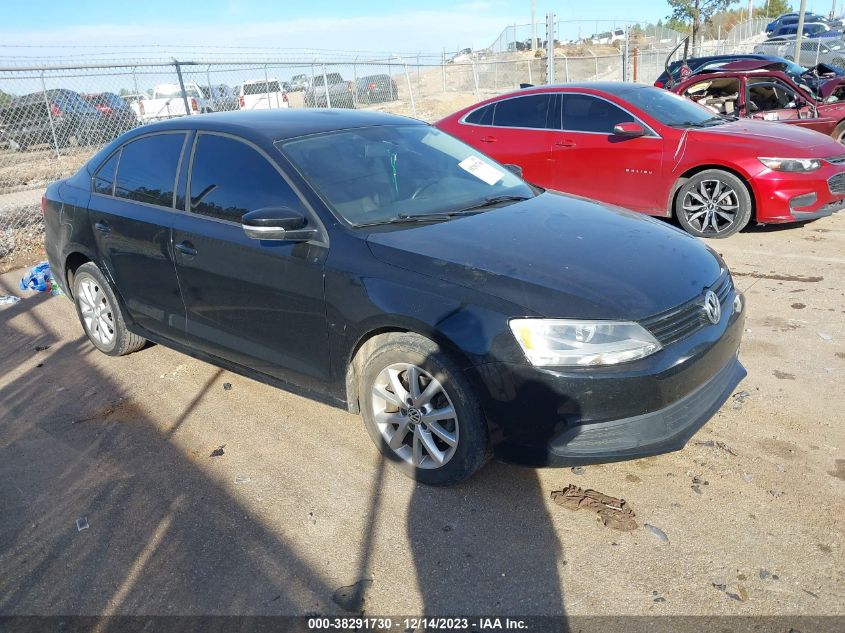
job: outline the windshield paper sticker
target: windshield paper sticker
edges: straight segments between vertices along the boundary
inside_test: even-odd
[[[475,176],[489,185],[493,185],[503,178],[504,174],[475,156],[470,156],[458,164],[458,166]]]

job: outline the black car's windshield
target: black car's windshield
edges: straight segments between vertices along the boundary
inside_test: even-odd
[[[651,87],[634,88],[619,95],[621,97],[650,116],[667,126],[680,127],[692,127],[718,125],[726,121],[720,117],[715,116],[712,111],[690,100],[668,91]]]
[[[352,225],[363,225],[419,219],[444,220],[460,213],[483,210],[493,205],[535,196],[534,190],[513,173],[453,137],[427,125],[400,125],[359,128],[310,136],[277,143],[281,150],[316,189],[335,212]]]

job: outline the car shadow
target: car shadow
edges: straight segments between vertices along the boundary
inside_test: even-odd
[[[88,359],[95,350],[83,335],[64,340],[39,319],[36,308],[50,298],[35,295],[0,313],[0,338],[5,342],[0,364],[0,515],[0,616],[16,615],[223,614],[271,615],[339,612],[325,578],[300,557],[294,547],[235,500],[223,485],[210,477],[195,461],[210,458],[206,452],[192,458],[177,447],[121,388]],[[173,411],[173,419],[183,419],[188,412]]]

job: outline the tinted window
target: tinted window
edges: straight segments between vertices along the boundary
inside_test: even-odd
[[[496,104],[494,103],[474,111],[465,117],[465,121],[468,123],[480,125],[492,125],[493,121],[493,116]]]
[[[591,132],[611,134],[615,125],[624,122],[633,122],[634,118],[622,109],[607,101],[593,96],[573,94],[563,94],[563,129],[570,131]]]
[[[107,195],[112,195],[114,182],[115,171],[117,167],[120,154],[120,151],[113,154],[97,171],[92,180],[93,188],[95,192]]]
[[[115,185],[115,196],[152,204],[171,207],[178,163],[185,135],[179,134],[159,134],[132,141],[123,147]]]
[[[285,206],[295,209],[302,207],[299,199],[275,168],[256,150],[242,142],[222,136],[203,134],[198,138],[191,175],[191,211],[220,219],[238,222],[245,213],[261,208],[275,206]]]
[[[502,100],[498,102],[494,117],[494,126],[501,127],[542,128],[546,128],[546,115],[551,97],[548,93]]]

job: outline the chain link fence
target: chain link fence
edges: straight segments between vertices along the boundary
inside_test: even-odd
[[[0,261],[36,248],[41,241],[40,197],[47,184],[75,173],[98,149],[130,129],[163,119],[234,110],[330,107],[372,109],[434,121],[479,100],[519,88],[520,84],[546,84],[547,64],[544,51],[508,50],[497,53],[485,51],[453,54],[372,57],[344,55],[294,59],[260,60],[123,61],[82,64],[0,67]],[[673,36],[668,46],[654,35],[630,33],[625,43],[574,48],[560,44],[555,49],[555,82],[579,82],[599,80],[653,82],[662,71],[666,57],[678,40]],[[730,37],[723,41],[704,43],[701,55],[742,49],[742,40]]]

